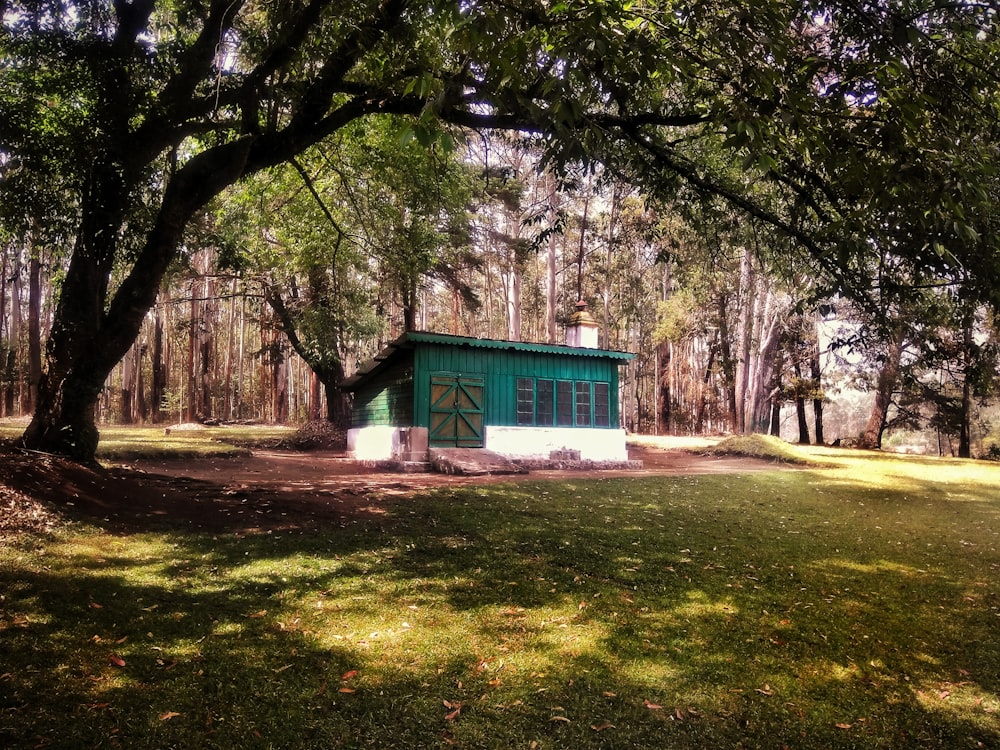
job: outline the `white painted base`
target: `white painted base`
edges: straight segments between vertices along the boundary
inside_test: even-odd
[[[548,459],[552,451],[578,450],[582,461],[627,461],[626,434],[622,429],[513,427],[486,426],[484,440],[485,448],[512,459]]]
[[[500,455],[513,459],[549,459],[553,451],[578,451],[581,461],[627,461],[626,434],[622,429],[510,427],[486,426],[484,437],[484,447]],[[349,429],[347,439],[349,452],[354,459],[365,461],[426,461],[428,449],[427,428],[382,426]]]
[[[427,461],[428,437],[426,428],[386,426],[369,426],[360,428],[352,428],[348,430],[347,441],[348,450],[354,459],[364,461]]]

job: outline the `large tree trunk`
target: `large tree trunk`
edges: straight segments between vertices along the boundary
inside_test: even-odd
[[[888,414],[899,373],[903,349],[903,333],[901,328],[897,328],[890,341],[886,359],[882,366],[877,378],[872,410],[864,432],[859,442],[859,447],[870,449],[879,449],[886,424]]]
[[[120,319],[108,318],[104,307],[127,200],[127,187],[114,165],[100,162],[95,167],[81,210],[82,220],[62,287],[47,347],[47,371],[40,384],[38,400],[32,420],[24,434],[23,441],[28,448],[65,455],[86,462],[92,462],[100,438],[95,422],[95,406],[106,378],[128,349],[138,332],[141,317]]]
[[[92,464],[99,439],[94,410],[105,380],[136,339],[145,315],[153,304],[165,272],[175,256],[186,224],[196,211],[244,171],[248,144],[240,143],[220,147],[195,156],[173,176],[165,192],[157,219],[128,274],[108,303],[108,287],[126,206],[132,199],[119,171],[111,167],[95,167],[95,176],[82,209],[82,220],[54,315],[46,353],[46,371],[39,385],[39,396],[32,419],[21,440],[30,449],[59,454]]]

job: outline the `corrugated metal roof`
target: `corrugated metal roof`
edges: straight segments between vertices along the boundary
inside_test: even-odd
[[[636,357],[632,353],[600,349],[595,349],[557,345],[466,337],[452,335],[421,332],[411,332],[398,339],[392,346],[406,346],[406,342],[427,343],[454,346],[466,346],[480,348],[488,348],[527,352],[557,354],[571,356],[594,357],[628,361]]]
[[[453,335],[422,332],[411,332],[401,336],[377,354],[373,359],[363,363],[355,374],[345,380],[341,386],[342,390],[351,390],[392,361],[400,350],[412,349],[414,344],[429,344],[458,347],[485,348],[534,353],[555,354],[563,356],[586,357],[609,359],[625,362],[635,358],[635,354],[617,351],[566,346],[457,336]]]

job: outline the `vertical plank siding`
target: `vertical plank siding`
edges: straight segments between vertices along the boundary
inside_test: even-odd
[[[517,426],[517,378],[523,378],[599,382],[607,383],[611,394],[618,394],[618,362],[607,358],[481,348],[469,346],[446,346],[435,344],[426,344],[416,347],[414,365],[414,417],[416,426],[428,426],[430,403],[430,374],[448,374],[484,377],[485,383],[485,423],[490,425]],[[619,420],[617,398],[611,398],[610,427],[617,428]]]
[[[408,362],[404,362],[378,375],[355,392],[352,422],[352,427],[383,426],[405,426],[414,424],[413,381],[413,366]]]

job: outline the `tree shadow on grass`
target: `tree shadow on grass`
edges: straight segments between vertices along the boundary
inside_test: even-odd
[[[827,501],[813,477],[800,473],[747,479],[720,478],[515,485],[437,491],[416,497],[366,498],[371,511],[353,522],[234,533],[169,533],[54,540],[49,553],[23,551],[17,565],[0,569],[4,602],[1,737],[10,747],[232,747],[236,746],[327,747],[515,747],[537,742],[555,747],[992,747],[1000,743],[995,714],[1000,689],[997,593],[987,570],[998,563],[996,551],[961,546],[980,542],[952,513],[944,531],[927,527],[927,520],[953,508],[943,496],[909,500],[908,490],[881,492],[877,504],[860,483],[849,508]],[[975,510],[996,520],[996,507],[983,502]],[[107,544],[97,552],[75,544]]]

